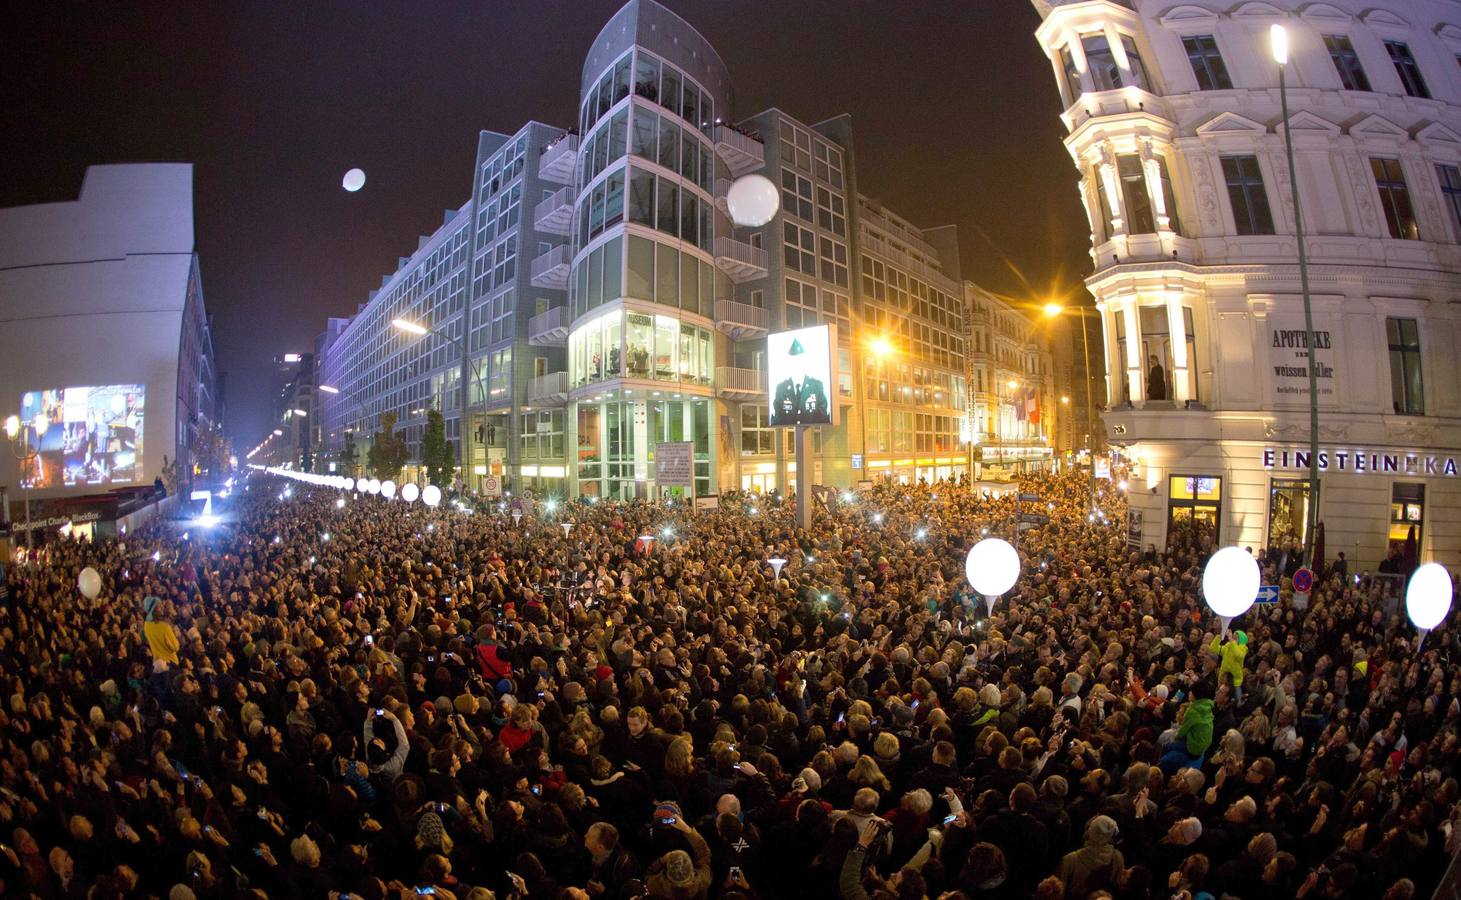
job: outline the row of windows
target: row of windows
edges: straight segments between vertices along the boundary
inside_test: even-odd
[[[1104,91],[1133,86],[1149,91],[1153,90],[1133,38],[1124,34],[1120,35],[1120,43],[1128,64],[1125,70],[1121,68],[1106,33],[1083,35],[1080,39],[1093,91]],[[1184,35],[1182,43],[1200,90],[1226,90],[1234,87],[1215,35]],[[1343,88],[1350,91],[1371,91],[1370,82],[1349,34],[1324,34],[1323,42]],[[1383,45],[1406,95],[1428,99],[1430,93],[1415,56],[1407,43],[1399,40],[1384,40]],[[1083,93],[1081,77],[1070,47],[1061,47],[1058,54],[1072,101]]]
[[[523,172],[527,140],[524,134],[515,141],[501,149],[487,162],[483,164],[480,179],[478,203],[483,203],[498,193]]]
[[[518,224],[520,217],[522,184],[518,183],[492,200],[482,202],[477,215],[477,224],[476,247],[482,247],[490,243],[499,236],[504,236]]]
[[[836,146],[800,127],[787,118],[781,118],[780,123],[780,149],[782,163],[813,175],[818,180],[826,183],[836,190],[843,190],[845,183],[842,150]]]
[[[636,105],[633,110],[631,154],[657,164],[678,174],[708,193],[712,193],[714,188],[714,166],[712,149],[692,132],[685,129],[670,117],[656,114]]]
[[[553,409],[520,414],[519,447],[520,457],[527,458],[562,459],[566,449],[564,425],[564,409]]]
[[[824,288],[819,291],[816,285],[787,276],[784,283],[784,328],[793,329],[821,324],[832,324],[838,327],[839,343],[851,338],[850,301],[848,295]]]
[[[659,105],[687,121],[709,136],[716,120],[713,98],[678,68],[639,49],[631,63],[631,53],[625,53],[600,79],[589,91],[581,107],[580,120],[581,133],[587,133],[594,123],[628,95],[632,84],[634,94]]]
[[[708,252],[712,252],[714,233],[714,206],[672,180],[659,177],[652,172],[635,167],[631,169],[629,199],[629,221],[649,227],[697,246]]]
[[[576,387],[608,379],[629,378],[668,381],[709,387],[713,374],[713,335],[709,330],[684,322],[673,316],[655,315],[620,309],[608,312],[575,329],[569,340],[569,368],[571,384]]]
[[[840,237],[845,238],[847,233],[846,214],[846,205],[843,195],[820,185],[813,185],[812,181],[787,169],[782,169],[782,209],[786,214],[795,216],[809,223],[814,223]]]
[[[578,266],[574,274],[573,315],[575,319],[603,304],[625,297],[647,300],[709,317],[713,317],[715,280],[718,276],[714,266],[690,252],[631,233],[627,238],[615,237],[596,248]]]
[[[818,237],[812,230],[784,220],[784,264],[791,270],[829,282],[843,288],[849,288],[848,261],[847,245],[825,236]]]
[[[896,311],[921,317],[944,329],[961,332],[963,327],[963,313],[955,297],[931,285],[926,281],[864,253],[861,257],[861,283],[864,297],[872,302],[886,304]]]
[[[682,127],[668,116],[661,116],[637,105],[633,110],[633,145],[626,147],[626,131],[629,126],[629,108],[621,109],[590,138],[582,155],[581,186],[591,183],[603,171],[625,155],[626,151],[675,172],[708,193],[712,191],[714,170],[711,150],[698,136]],[[622,221],[624,174],[619,172],[610,175],[591,192],[584,191],[579,199],[580,242],[587,242],[607,228]],[[681,229],[677,227],[665,230],[678,234]],[[672,206],[669,221],[674,222],[675,213]],[[700,214],[695,211],[695,221],[699,222]],[[707,226],[706,246],[710,243]]]
[[[951,452],[959,449],[958,427],[960,420],[956,417],[870,407],[867,411],[868,452]]]

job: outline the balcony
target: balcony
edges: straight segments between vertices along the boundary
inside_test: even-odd
[[[580,139],[577,134],[565,133],[542,150],[540,155],[538,173],[540,179],[566,184],[571,183],[575,166]]]
[[[566,236],[571,232],[573,209],[576,192],[573,186],[565,186],[537,204],[534,211],[534,226],[540,231]]]
[[[735,177],[739,177],[764,166],[764,145],[762,140],[743,134],[727,125],[717,125],[714,130],[715,149]]]
[[[566,244],[554,247],[547,252],[534,259],[531,266],[530,279],[532,284],[542,288],[562,290],[567,288],[572,255],[570,247]]]
[[[546,310],[530,318],[528,326],[528,340],[531,345],[541,347],[565,347],[569,329],[569,318],[567,308],[563,306],[557,306]]]
[[[769,316],[767,310],[748,304],[726,299],[720,299],[715,302],[715,314],[716,328],[734,341],[763,337],[769,332]]]
[[[760,370],[721,366],[715,369],[715,384],[717,397],[738,402],[765,400],[767,396],[766,374]]]
[[[715,239],[715,263],[737,283],[767,276],[768,257],[766,251],[734,238],[722,236]],[[535,273],[537,264],[535,260],[534,267]]]
[[[568,394],[568,374],[561,371],[531,378],[527,401],[533,406],[552,406],[561,405],[566,402]]]
[[[728,200],[727,200],[729,189],[733,183],[733,179],[725,178],[716,178],[714,185],[714,201],[717,208],[724,214],[729,215]]]

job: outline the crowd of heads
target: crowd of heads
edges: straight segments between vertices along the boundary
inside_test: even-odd
[[[1284,555],[1254,550],[1284,599],[1246,612],[1226,635],[1201,598],[1202,565],[1217,547],[1203,530],[1174,528],[1166,549],[1128,545],[1123,496],[1103,481],[1095,516],[1081,475],[1025,478],[1049,523],[1017,532],[1015,500],[954,483],[879,486],[840,496],[800,530],[789,507],[764,497],[724,495],[715,511],[664,504],[577,501],[529,506],[518,522],[499,503],[432,508],[299,485],[286,497],[272,477],[250,477],[208,531],[165,520],[114,540],[58,541],[8,572],[0,623],[0,893],[20,897],[295,897],[756,898],[1404,898],[1429,895],[1451,859],[1461,721],[1461,646],[1444,624],[1418,650],[1389,580],[1337,573],[1320,579],[1307,605],[1293,602]],[[989,611],[964,580],[965,553],[986,534],[1018,543],[1022,577]],[[103,593],[89,601],[76,588],[83,566],[102,574]]]

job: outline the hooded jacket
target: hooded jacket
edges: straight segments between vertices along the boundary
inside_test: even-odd
[[[1194,757],[1203,755],[1211,744],[1213,736],[1213,701],[1209,699],[1197,699],[1187,709],[1178,728],[1177,737],[1185,742],[1188,754]]]
[[[154,618],[154,610],[160,601],[154,596],[148,596],[144,601],[145,618],[143,631],[154,659],[164,661],[171,667],[179,664],[178,654],[180,643],[175,631],[170,623]]]

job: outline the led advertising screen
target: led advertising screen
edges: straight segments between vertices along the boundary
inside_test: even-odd
[[[145,389],[143,385],[111,385],[96,387],[72,387],[25,392],[21,399],[21,420],[36,431],[32,447],[37,451],[31,459],[22,462],[21,486],[36,489],[117,484],[139,481],[141,473]]]
[[[767,338],[769,422],[770,426],[832,425],[834,411],[831,404],[835,382],[832,367],[833,328],[827,324],[771,334]]]

